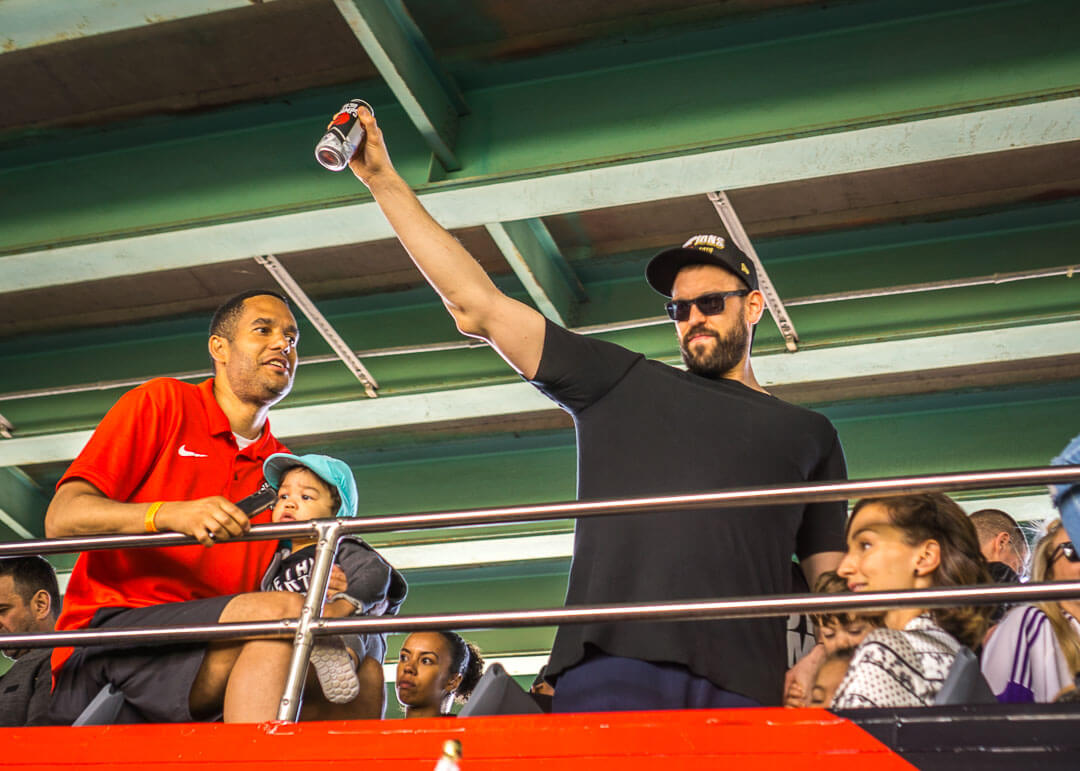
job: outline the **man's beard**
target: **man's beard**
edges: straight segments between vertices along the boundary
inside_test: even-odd
[[[700,376],[715,379],[723,377],[739,365],[747,351],[749,338],[743,314],[741,312],[738,321],[727,336],[722,336],[703,324],[699,324],[687,331],[680,342],[680,349],[683,361],[689,371]],[[717,340],[713,347],[697,353],[691,352],[686,341],[702,331]]]
[[[289,375],[284,377],[273,377],[254,361],[230,365],[227,374],[230,386],[236,396],[243,402],[260,407],[265,407],[274,405],[290,393],[294,380],[291,370]]]

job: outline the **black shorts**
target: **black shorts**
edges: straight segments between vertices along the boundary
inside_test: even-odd
[[[107,682],[124,693],[124,704],[114,722],[118,724],[192,722],[189,705],[190,693],[207,649],[207,642],[139,647],[98,646],[77,648],[56,676],[51,715],[53,724],[70,725]],[[132,609],[124,608],[103,608],[98,610],[91,622],[90,628],[139,627],[212,624],[217,622],[224,608],[236,595]],[[222,719],[219,715],[208,717],[210,721]]]

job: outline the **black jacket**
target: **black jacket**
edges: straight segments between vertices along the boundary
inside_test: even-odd
[[[0,679],[0,726],[47,725],[51,696],[51,649],[34,649],[17,660]]]

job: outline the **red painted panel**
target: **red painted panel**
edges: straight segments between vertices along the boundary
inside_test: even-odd
[[[370,771],[431,771],[439,755],[443,741],[456,737],[463,745],[462,771],[540,770],[605,771],[718,768],[824,770],[831,771],[914,768],[857,726],[822,710],[751,709],[472,718],[244,725],[202,724],[60,728],[0,729],[0,765],[11,770],[63,768],[67,771],[135,767],[166,771],[194,768],[236,771],[265,771],[272,763],[285,763],[290,771],[326,771],[349,768]]]

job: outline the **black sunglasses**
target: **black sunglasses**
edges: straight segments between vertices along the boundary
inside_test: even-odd
[[[744,289],[735,291],[705,294],[690,300],[672,300],[665,304],[665,308],[669,317],[675,321],[685,321],[689,318],[691,306],[696,305],[701,312],[708,316],[722,314],[725,308],[725,297],[743,296],[748,295],[750,290]]]
[[[1080,554],[1070,540],[1060,543],[1050,554],[1049,564],[1053,564],[1061,553],[1070,562],[1080,562]]]

